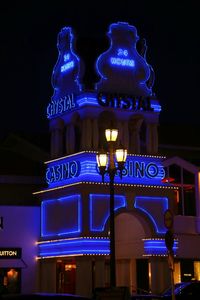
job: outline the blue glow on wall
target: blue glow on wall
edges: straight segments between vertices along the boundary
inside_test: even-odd
[[[168,251],[165,244],[165,240],[163,239],[162,241],[161,239],[157,240],[153,240],[149,239],[150,240],[144,240],[144,249],[145,255],[149,256],[154,255],[167,255]],[[176,255],[178,247],[178,242],[176,239],[174,242],[173,250],[175,255]]]
[[[80,182],[102,182],[102,179],[97,167],[96,158],[96,153],[90,152],[82,152],[71,156],[62,158],[51,161],[47,163],[46,176],[46,180],[49,186],[49,187],[53,187]],[[115,183],[133,184],[160,185],[167,185],[161,181],[165,176],[165,172],[162,163],[162,159],[158,157],[130,155],[128,155],[127,159],[123,173],[122,181],[117,173],[117,175],[115,178]],[[105,176],[105,182],[109,183],[109,176]]]
[[[59,236],[79,234],[82,230],[82,216],[81,199],[81,195],[73,195],[53,200],[46,200],[42,201],[41,206],[41,236],[44,237]]]
[[[109,249],[110,243],[109,239],[105,239],[101,238],[102,239],[93,238],[95,239],[89,238],[77,238],[77,239],[70,240],[72,239],[61,241],[63,240],[59,241],[46,242],[38,244],[39,252],[39,257],[63,256],[72,255],[109,255],[110,251]]]
[[[90,231],[101,232],[105,230],[105,226],[109,218],[110,214],[109,210],[110,200],[110,195],[106,194],[91,194],[89,195],[90,207]],[[115,199],[114,208],[115,212],[121,208],[126,207],[126,200],[125,196],[121,195],[115,195]]]
[[[162,234],[166,232],[166,228],[164,224],[164,214],[165,212],[168,208],[168,198],[166,197],[143,196],[138,196],[136,197],[135,198],[134,207],[140,210],[147,215],[152,222],[154,226],[155,230],[157,234]]]

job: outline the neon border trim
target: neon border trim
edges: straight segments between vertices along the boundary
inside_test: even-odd
[[[38,259],[39,258],[57,257],[64,256],[85,255],[109,255],[110,251],[109,249],[110,245],[110,243],[109,239],[105,238],[74,238],[72,239],[55,240],[40,242],[38,243],[39,253]]]

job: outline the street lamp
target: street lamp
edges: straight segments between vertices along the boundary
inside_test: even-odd
[[[116,276],[115,253],[115,237],[114,214],[114,179],[116,174],[119,173],[121,179],[122,178],[122,174],[127,155],[127,150],[122,147],[115,149],[115,143],[117,139],[118,133],[118,129],[106,129],[105,132],[106,139],[108,143],[108,153],[102,151],[97,154],[97,162],[100,173],[102,175],[102,179],[103,183],[105,174],[109,175],[110,200],[110,287],[116,287]]]

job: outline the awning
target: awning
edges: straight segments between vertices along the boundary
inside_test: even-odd
[[[25,263],[23,259],[0,259],[0,268],[27,268],[27,264]]]

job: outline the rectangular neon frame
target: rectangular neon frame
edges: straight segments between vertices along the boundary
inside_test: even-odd
[[[81,233],[82,229],[82,216],[81,201],[81,197],[78,193],[77,195],[72,195],[57,199],[51,200],[46,200],[42,201],[41,206],[41,237],[61,236],[66,235],[78,235]],[[47,219],[47,215],[46,208],[48,204],[65,201],[72,201],[74,200],[77,204],[77,211],[78,219],[74,218],[75,223],[73,228],[63,228],[63,230],[58,230],[60,231],[54,232],[48,231],[46,227],[48,226],[46,225]]]
[[[165,212],[168,208],[169,202],[167,197],[146,196],[145,196],[136,196],[135,199],[134,203],[134,207],[136,208],[148,216],[152,223],[153,223],[155,230],[157,234],[162,234],[166,232],[166,228],[164,224],[164,219],[160,217],[161,218],[158,217],[157,212],[153,215],[150,211],[152,207],[158,207],[157,210],[158,211],[162,214],[160,215],[163,216]],[[150,208],[148,208],[149,204],[152,204]]]
[[[110,195],[108,194],[90,194],[89,196],[90,218],[90,231],[95,232],[102,232],[105,230],[105,226],[108,219],[109,219],[110,213],[109,209]],[[95,201],[100,202],[104,200],[106,199],[108,202],[108,210],[103,213],[101,220],[98,225],[94,225],[95,217],[95,212],[98,213],[98,211],[95,211],[94,207]],[[126,199],[124,195],[115,195],[115,202],[114,211],[116,211],[121,208],[125,208],[126,206]]]

